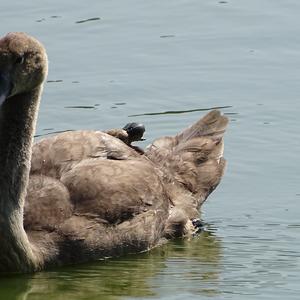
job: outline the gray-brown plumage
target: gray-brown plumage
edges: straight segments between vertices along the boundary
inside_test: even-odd
[[[228,121],[227,117],[221,115],[219,111],[212,111],[205,116],[193,125],[174,137],[165,137],[155,140],[153,144],[146,149],[145,155],[159,167],[163,174],[164,185],[167,190],[172,203],[170,207],[169,216],[166,226],[165,234],[170,237],[190,234],[190,229],[193,228],[192,220],[198,217],[198,210],[208,196],[216,187],[219,183],[224,172],[225,166],[225,160],[223,157],[223,137]]]
[[[75,263],[147,250],[159,244],[163,237],[188,235],[193,231],[192,220],[198,216],[198,209],[219,182],[224,171],[223,146],[223,135],[228,119],[216,111],[212,111],[201,120],[177,136],[158,139],[148,147],[143,155],[116,137],[100,131],[80,131],[66,132],[40,141],[33,146],[32,143],[42,86],[47,73],[47,58],[44,48],[39,42],[23,33],[11,33],[0,40],[0,220],[0,272],[31,272],[52,266]]]

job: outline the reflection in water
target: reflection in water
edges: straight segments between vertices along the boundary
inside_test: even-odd
[[[175,37],[175,35],[160,35],[160,38],[171,38]]]
[[[74,131],[71,129],[65,129],[67,130],[53,131],[43,134],[37,134],[33,137],[36,138],[49,135],[57,134],[65,132]]]
[[[165,286],[173,287],[172,291],[178,285],[174,273],[178,272],[181,285],[186,280],[194,280],[199,292],[218,294],[217,285],[220,271],[221,247],[220,241],[210,233],[204,232],[197,237],[189,241],[185,240],[174,241],[146,253],[124,257],[116,259],[111,259],[91,264],[65,268],[54,271],[43,272],[32,275],[24,275],[1,279],[0,284],[1,296],[5,299],[31,300],[40,299],[100,299],[101,295],[108,299],[119,299],[123,296],[140,297],[154,296],[161,292],[156,289],[155,281],[165,280]]]
[[[59,83],[63,82],[63,80],[59,79],[57,80],[47,80],[47,83]]]
[[[95,106],[81,105],[74,106],[76,105],[72,106],[66,106],[63,108],[72,108],[87,109],[96,109],[96,107]]]
[[[177,114],[181,114],[195,112],[203,111],[207,111],[215,109],[219,109],[230,108],[233,106],[219,106],[215,107],[205,108],[200,108],[185,110],[175,110],[159,112],[155,112],[145,113],[139,114],[129,115],[129,117],[146,116],[160,115]]]
[[[79,24],[84,23],[92,21],[95,21],[102,20],[98,17],[92,17],[94,18],[90,18],[82,20],[77,21],[74,23]]]

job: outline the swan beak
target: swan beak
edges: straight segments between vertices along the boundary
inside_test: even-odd
[[[1,106],[9,95],[11,90],[11,86],[10,81],[8,77],[4,72],[3,74],[0,70],[0,106]]]

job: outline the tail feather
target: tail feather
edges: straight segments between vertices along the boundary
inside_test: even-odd
[[[228,118],[222,115],[221,115],[220,111],[214,110],[206,115],[196,123],[189,127],[179,134],[177,136],[178,141],[181,142],[187,141],[197,137],[201,137],[208,136],[214,139],[220,139],[223,135],[226,129],[228,122]]]
[[[219,159],[223,156],[224,144],[222,139],[217,139],[215,140],[210,138],[202,137],[197,137],[192,139],[185,142],[180,142],[175,146],[173,151],[175,155],[177,154],[183,157],[187,156],[194,156],[191,158],[199,163],[209,159]]]
[[[166,223],[165,235],[167,237],[190,235],[191,231],[191,220],[197,218],[198,210],[209,195],[218,185],[223,175],[226,163],[223,157],[223,137],[229,120],[218,111],[211,111],[201,119],[174,137],[165,137],[157,139],[146,149],[145,154],[162,171],[171,203],[170,215]]]
[[[161,138],[153,142],[146,150],[146,155],[161,168],[170,182],[173,180],[179,184],[183,189],[194,195],[197,199],[198,206],[200,206],[219,183],[223,174],[225,166],[225,161],[223,158],[223,138],[228,122],[228,118],[215,110],[210,112],[194,124],[173,137],[167,137]]]

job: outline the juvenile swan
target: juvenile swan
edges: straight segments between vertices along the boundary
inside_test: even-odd
[[[192,233],[193,225],[192,220],[198,216],[198,209],[219,182],[223,173],[225,162],[223,158],[223,136],[228,120],[217,111],[212,111],[195,124],[174,137],[167,137],[156,140],[142,155],[122,141],[106,133],[98,131],[81,131],[67,132],[42,140],[33,147],[33,140],[39,103],[43,85],[47,72],[47,57],[43,46],[35,39],[23,33],[10,33],[0,40],[0,272],[34,272],[48,267],[81,262],[147,250],[159,244],[162,238],[188,235]]]

